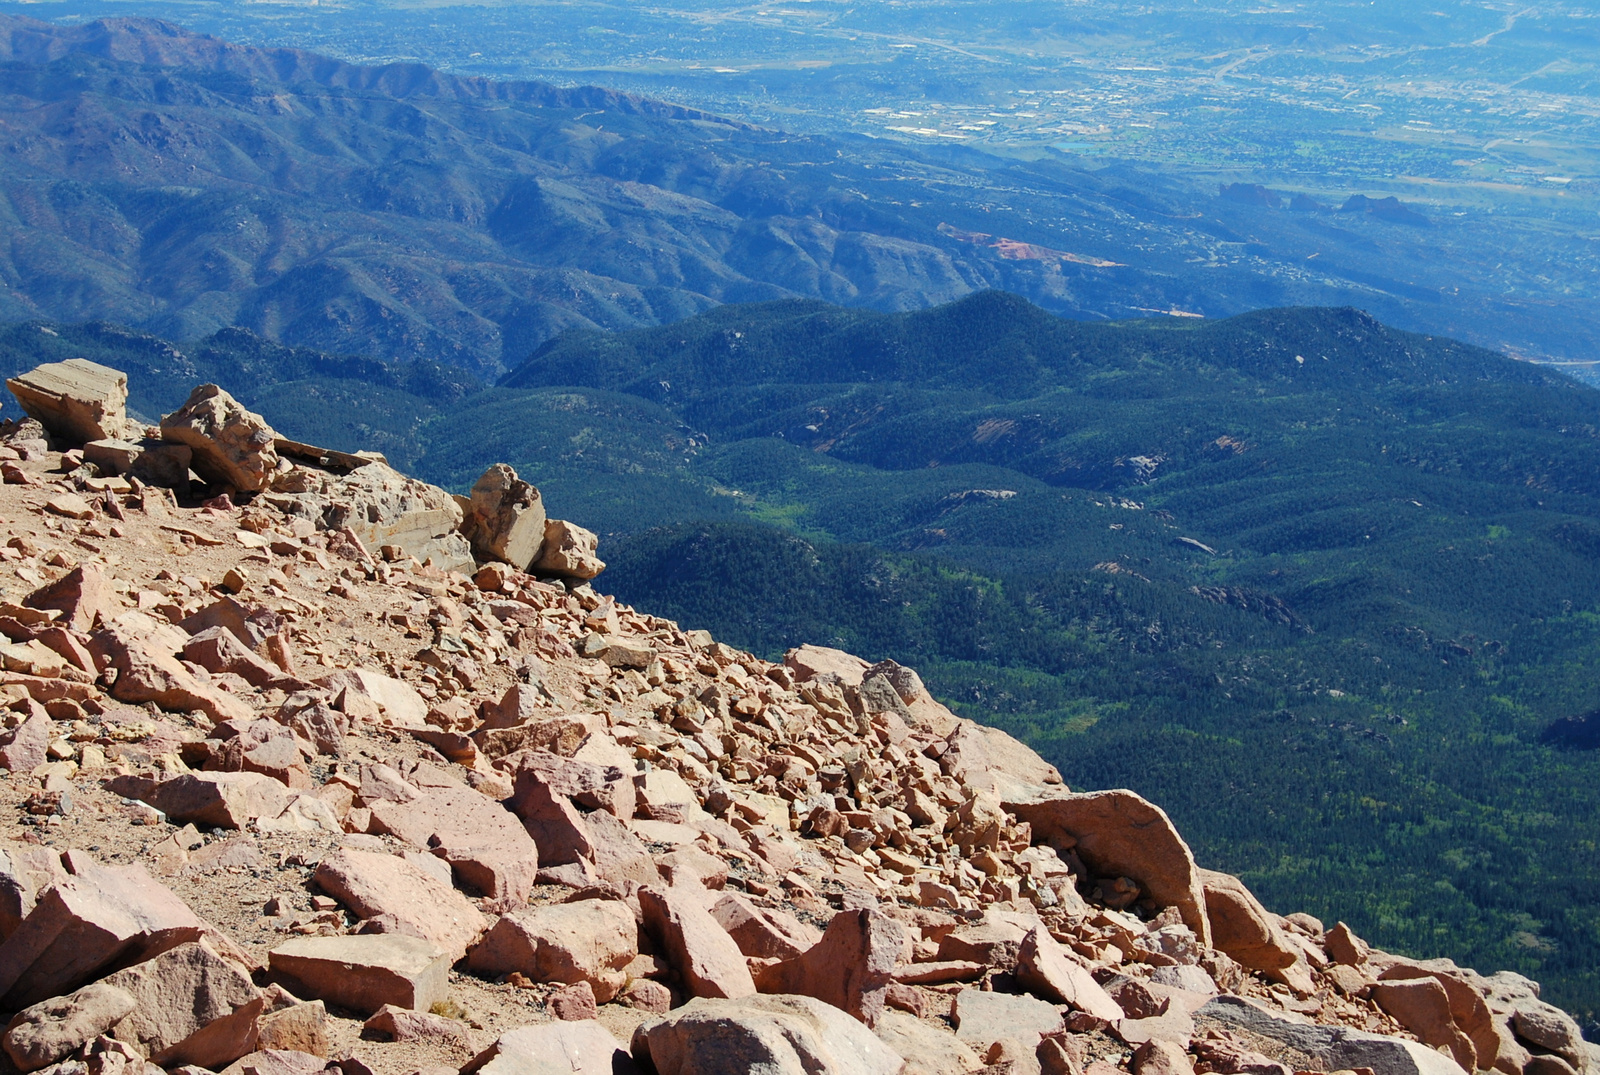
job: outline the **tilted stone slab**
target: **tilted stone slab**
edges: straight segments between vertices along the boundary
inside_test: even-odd
[[[1005,809],[1032,826],[1033,841],[1075,851],[1085,864],[1100,877],[1128,877],[1139,884],[1147,896],[1164,907],[1175,907],[1204,947],[1212,944],[1200,872],[1188,846],[1163,810],[1129,790],[1111,790],[1004,802]]]
[[[344,848],[324,858],[313,873],[313,882],[363,920],[388,916],[459,959],[490,924],[463,894],[407,860],[394,855]]]
[[[1294,1022],[1275,1015],[1238,997],[1221,996],[1207,1003],[1197,1014],[1262,1035],[1290,1046],[1313,1057],[1329,1071],[1369,1067],[1376,1075],[1465,1075],[1460,1066],[1444,1054],[1421,1043],[1340,1026],[1334,1027]]]
[[[42,893],[35,907],[0,948],[0,1008],[15,1010],[70,992],[94,979],[111,966],[139,961],[200,938],[208,927],[179,898],[154,879],[142,866],[80,868],[77,876],[60,879]]]
[[[122,438],[130,432],[126,416],[127,374],[84,359],[75,358],[57,363],[47,363],[6,382],[22,409],[54,435],[79,444],[109,438]]]
[[[590,1020],[562,1021],[517,1029],[505,1034],[461,1069],[463,1075],[641,1075],[641,1071],[616,1038],[596,1021]]]
[[[205,943],[185,944],[109,976],[104,983],[124,990],[137,1001],[134,1012],[115,1027],[115,1037],[136,1045],[155,1062],[173,1067],[186,1063],[216,1070],[255,1049],[257,1037],[256,1021],[264,1007],[264,998],[244,969],[219,956]]]

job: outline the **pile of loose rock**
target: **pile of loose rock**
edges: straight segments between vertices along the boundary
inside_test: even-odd
[[[1345,926],[1268,912],[1236,877],[1201,869],[1163,811],[1129,791],[1074,793],[1023,743],[950,714],[907,667],[804,645],[776,665],[615,602],[588,583],[601,570],[592,533],[546,516],[539,493],[504,465],[491,468],[464,499],[396,473],[378,458],[288,442],[216,386],[203,386],[157,429],[134,430],[125,417],[126,378],[90,363],[71,361],[10,382],[30,418],[0,425],[0,768],[0,1010],[12,1013],[0,1046],[17,1071],[400,1075],[404,1073],[817,1073],[1258,1075],[1345,1071],[1392,1075],[1576,1075],[1596,1059],[1571,1017],[1540,1000],[1534,982],[1373,951]]]

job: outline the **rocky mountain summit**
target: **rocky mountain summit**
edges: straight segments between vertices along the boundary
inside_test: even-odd
[[[1569,1015],[1542,1001],[1534,981],[1375,951],[1344,925],[1267,911],[1237,877],[1201,868],[1163,810],[1126,790],[1075,793],[1022,742],[951,714],[907,667],[806,645],[773,664],[602,595],[595,535],[548,515],[539,491],[497,464],[463,498],[402,475],[371,453],[340,453],[285,439],[216,385],[203,385],[158,427],[138,428],[125,416],[126,377],[78,360],[39,368],[9,383],[29,416],[0,424],[0,705],[0,997],[5,1065],[55,1075],[306,1075],[687,1073],[1285,1075],[1297,1073],[1577,1075],[1600,1060]]]

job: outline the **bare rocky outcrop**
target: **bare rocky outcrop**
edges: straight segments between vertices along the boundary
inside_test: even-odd
[[[494,464],[475,483],[463,508],[462,533],[471,544],[474,556],[480,561],[493,560],[524,570],[539,559],[545,543],[546,514],[539,490],[516,476],[516,471],[506,464]]]
[[[7,380],[6,384],[25,412],[58,438],[76,444],[129,435],[130,425],[126,417],[127,375],[121,372],[84,359],[76,358],[62,362],[43,364],[24,374]]]
[[[242,493],[256,493],[268,488],[277,467],[276,433],[261,416],[247,409],[218,385],[201,385],[196,388],[182,407],[161,420],[161,433],[164,440],[185,445],[192,453],[191,467],[208,483]]]
[[[605,564],[597,555],[598,539],[594,533],[568,521],[548,518],[545,527],[541,553],[530,569],[536,573],[586,580],[595,578],[604,570]]]
[[[1202,944],[1210,945],[1211,936],[1200,872],[1187,845],[1163,810],[1129,790],[1114,790],[1006,804],[1018,818],[1031,824],[1036,838],[1061,850],[1074,852],[1103,882],[1100,888],[1115,890],[1115,881],[1126,877],[1138,886],[1138,897],[1158,907],[1174,907]]]
[[[20,1012],[3,1043],[17,1066],[58,1075],[148,1075],[147,1059],[190,1075],[311,1075],[379,1072],[710,1071],[1220,1075],[1370,1068],[1375,1075],[1592,1075],[1593,1049],[1529,979],[1383,953],[1344,924],[1270,912],[1237,877],[1200,869],[1169,817],[1130,791],[1076,793],[1025,743],[954,716],[906,666],[803,645],[778,665],[622,604],[585,584],[595,547],[572,530],[553,548],[475,566],[455,500],[363,453],[334,453],[281,440],[267,490],[194,508],[62,457],[30,422],[0,492],[7,566],[28,583],[0,597],[0,806],[22,821],[0,846],[0,1003]],[[531,492],[497,467],[487,483],[523,508],[483,510],[499,537],[531,541]],[[601,1027],[639,1024],[628,1048]]]

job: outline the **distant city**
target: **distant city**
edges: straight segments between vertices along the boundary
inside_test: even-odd
[[[1161,176],[1162,210],[1133,209],[1159,236],[1153,246],[1125,221],[1077,216],[1004,173],[987,193],[995,211],[1020,212],[1038,230],[1011,238],[1061,247],[1060,231],[1116,234],[1122,249],[1156,251],[1190,265],[1234,267],[1273,282],[1273,299],[1360,304],[1407,328],[1448,333],[1585,374],[1600,348],[1600,324],[1591,312],[1600,289],[1600,14],[1575,4],[1324,0],[1248,5],[1220,0],[975,3],[970,0],[899,0],[870,4],[800,0],[765,5],[703,0],[668,5],[589,2],[449,4],[354,0],[344,2],[220,4],[206,0],[54,0],[0,4],[0,11],[68,21],[111,15],[150,15],[241,43],[295,46],[365,63],[419,62],[457,74],[614,87],[797,133],[899,141],[961,164],[960,187],[986,159]],[[1319,212],[1348,208],[1350,195],[1400,199],[1412,215],[1342,213],[1336,227]],[[1218,228],[1180,223],[1214,215],[1221,190],[1231,205]],[[1174,190],[1188,190],[1193,209],[1172,208]],[[1290,226],[1275,217],[1298,209],[1306,219]],[[1407,225],[1434,224],[1427,234],[1405,234]],[[1249,304],[1197,311],[1214,316]]]

